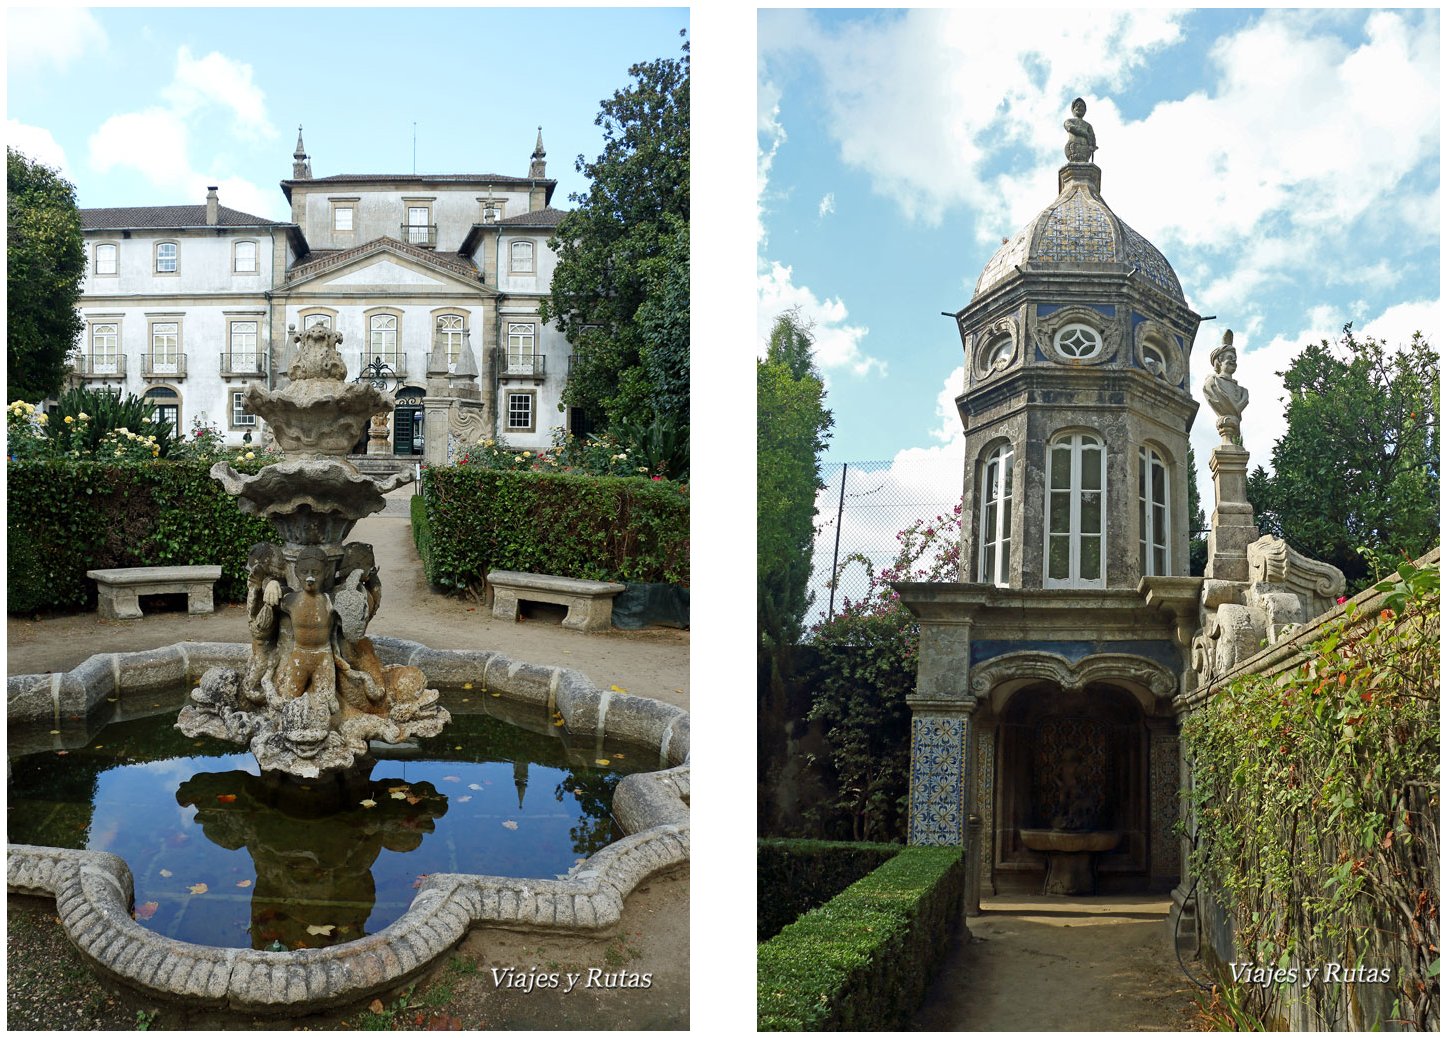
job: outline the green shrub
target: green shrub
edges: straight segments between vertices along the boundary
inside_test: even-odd
[[[688,499],[685,486],[660,480],[487,470],[462,466],[424,469],[422,485],[429,545],[423,556],[429,582],[447,588],[480,587],[488,570],[502,569],[579,578],[630,582],[689,583]]]
[[[902,845],[785,839],[764,839],[757,842],[757,882],[760,893],[758,908],[758,940],[768,940],[803,913],[822,904],[899,852]]]
[[[85,575],[88,569],[164,564],[221,564],[224,572],[215,589],[219,599],[240,601],[245,595],[244,561],[253,543],[278,539],[268,522],[240,513],[236,503],[209,474],[208,462],[157,461],[109,464],[100,462],[59,459],[10,462],[7,475],[8,612],[95,609],[95,588]],[[240,471],[258,472],[261,460],[237,462]]]
[[[410,499],[411,526],[415,545],[423,564],[424,572],[431,573],[431,535],[424,496],[415,493]]]
[[[960,848],[908,847],[825,904],[805,914],[758,948],[758,1030],[899,1030],[920,1005],[933,969],[945,951],[962,909],[964,870]]]

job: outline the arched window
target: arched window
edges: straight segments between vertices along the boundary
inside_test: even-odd
[[[161,242],[155,246],[155,271],[159,274],[173,274],[178,272],[178,244],[174,242]]]
[[[153,422],[170,422],[173,435],[180,433],[180,395],[175,388],[164,386],[156,386],[147,390],[143,398],[144,402],[152,406],[151,417]]]
[[[234,246],[234,261],[233,268],[235,273],[258,273],[258,252],[257,243],[253,241],[237,241]]]
[[[1105,504],[1105,448],[1099,437],[1087,431],[1061,434],[1051,442],[1047,456],[1047,497],[1045,587],[1104,587]]]
[[[117,271],[117,245],[106,243],[97,245],[95,249],[95,275],[115,275]]]
[[[978,566],[978,582],[1000,586],[1009,586],[1010,536],[1012,517],[1012,493],[1013,453],[1011,444],[1003,443],[991,449],[981,464],[978,491],[980,510]]]
[[[398,336],[398,318],[391,314],[373,314],[369,321],[369,339],[367,363],[379,357],[395,367],[397,354]]]
[[[436,332],[438,343],[445,346],[449,372],[455,372],[458,359],[464,341],[464,320],[462,316],[454,314],[444,314],[437,317]]]
[[[1169,480],[1168,468],[1162,456],[1151,447],[1141,447],[1139,453],[1139,505],[1138,510],[1139,534],[1140,571],[1143,576],[1170,575],[1169,528]]]
[[[533,243],[526,241],[512,242],[510,249],[511,257],[511,272],[515,274],[530,274],[534,272],[533,251]]]

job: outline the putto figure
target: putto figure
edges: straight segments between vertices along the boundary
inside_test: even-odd
[[[1064,127],[1070,135],[1065,147],[1065,154],[1068,162],[1092,162],[1097,148],[1095,135],[1091,124],[1083,118],[1086,111],[1086,104],[1082,98],[1076,98],[1071,104],[1072,117],[1065,120]]]
[[[1249,400],[1248,390],[1238,384],[1233,377],[1237,367],[1237,356],[1233,341],[1233,331],[1228,329],[1223,334],[1221,345],[1211,352],[1210,359],[1214,372],[1206,378],[1202,386],[1203,396],[1217,415],[1216,426],[1224,444],[1241,444],[1241,415]]]

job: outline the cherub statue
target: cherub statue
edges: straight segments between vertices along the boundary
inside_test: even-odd
[[[1201,389],[1206,400],[1217,415],[1216,426],[1224,444],[1238,444],[1242,441],[1240,431],[1242,413],[1249,401],[1248,391],[1234,380],[1233,376],[1237,368],[1237,356],[1233,341],[1233,330],[1226,329],[1220,346],[1211,352],[1210,359],[1214,372],[1205,379]]]
[[[252,650],[247,670],[241,684],[241,695],[244,700],[257,704],[264,703],[266,698],[262,689],[263,678],[271,674],[275,665],[280,606],[286,574],[285,559],[279,546],[263,541],[254,546],[247,559],[247,600],[248,626],[252,639]]]
[[[1086,111],[1086,104],[1082,98],[1076,98],[1071,104],[1072,117],[1066,120],[1063,125],[1070,135],[1065,147],[1065,154],[1068,162],[1092,162],[1097,146],[1093,128],[1083,117]]]
[[[332,635],[335,613],[330,597],[322,590],[328,564],[324,551],[308,545],[299,552],[295,564],[296,577],[303,589],[288,593],[281,600],[279,608],[290,620],[294,648],[281,664],[276,681],[277,691],[283,699],[297,698],[310,692],[320,695],[336,710],[336,667],[332,647]]]
[[[324,324],[315,324],[299,333],[293,332],[293,340],[298,346],[297,353],[287,372],[289,378],[294,382],[304,379],[323,379],[344,382],[346,373],[345,363],[337,348],[343,340],[343,336]]]

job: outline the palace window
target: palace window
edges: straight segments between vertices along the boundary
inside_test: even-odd
[[[353,230],[354,207],[350,205],[336,205],[333,209],[333,229],[336,231],[349,232]]]
[[[1138,508],[1140,571],[1143,576],[1170,575],[1169,531],[1168,468],[1162,456],[1151,447],[1142,447],[1139,452],[1139,504]]]
[[[144,403],[151,405],[151,418],[154,423],[170,422],[172,434],[178,434],[180,429],[180,396],[175,388],[158,386],[147,390],[143,398]]]
[[[510,247],[511,261],[510,269],[513,274],[532,274],[534,270],[534,254],[533,243],[526,241],[512,242]]]
[[[978,582],[1000,586],[1009,586],[1010,536],[1012,517],[1012,495],[1013,453],[1011,444],[1003,443],[991,450],[982,462],[979,483],[980,516],[978,566]]]
[[[229,322],[229,335],[230,363],[228,370],[237,372],[260,373],[258,361],[259,322],[253,320]]]
[[[118,370],[118,323],[106,322],[91,325],[91,371],[96,374],[116,374]]]
[[[95,274],[99,276],[108,275],[115,275],[117,271],[117,246],[113,244],[98,244],[95,249]]]
[[[508,393],[507,428],[512,431],[534,431],[534,394],[529,392]]]
[[[373,314],[369,322],[369,346],[367,360],[369,362],[380,356],[394,366],[397,355],[398,335],[398,318],[391,314]]]
[[[1047,497],[1045,587],[1104,587],[1105,500],[1105,448],[1097,435],[1085,432],[1062,434],[1051,442],[1047,455],[1046,475]]]
[[[253,241],[240,241],[235,243],[233,269],[235,273],[258,273],[258,250],[257,243]]]
[[[462,316],[453,314],[444,314],[437,317],[437,338],[439,343],[445,346],[449,373],[455,372],[458,359],[464,342],[465,323]]]
[[[232,399],[232,418],[231,423],[233,427],[253,428],[257,425],[257,417],[246,408],[244,391],[233,391],[231,395]]]
[[[535,327],[530,323],[508,323],[508,333],[506,369],[507,374],[533,374],[535,366]]]
[[[155,269],[157,274],[173,274],[178,272],[178,244],[174,242],[161,242],[156,245],[155,258]]]
[[[179,323],[175,321],[158,321],[151,323],[151,371],[156,374],[178,374],[180,365]]]

